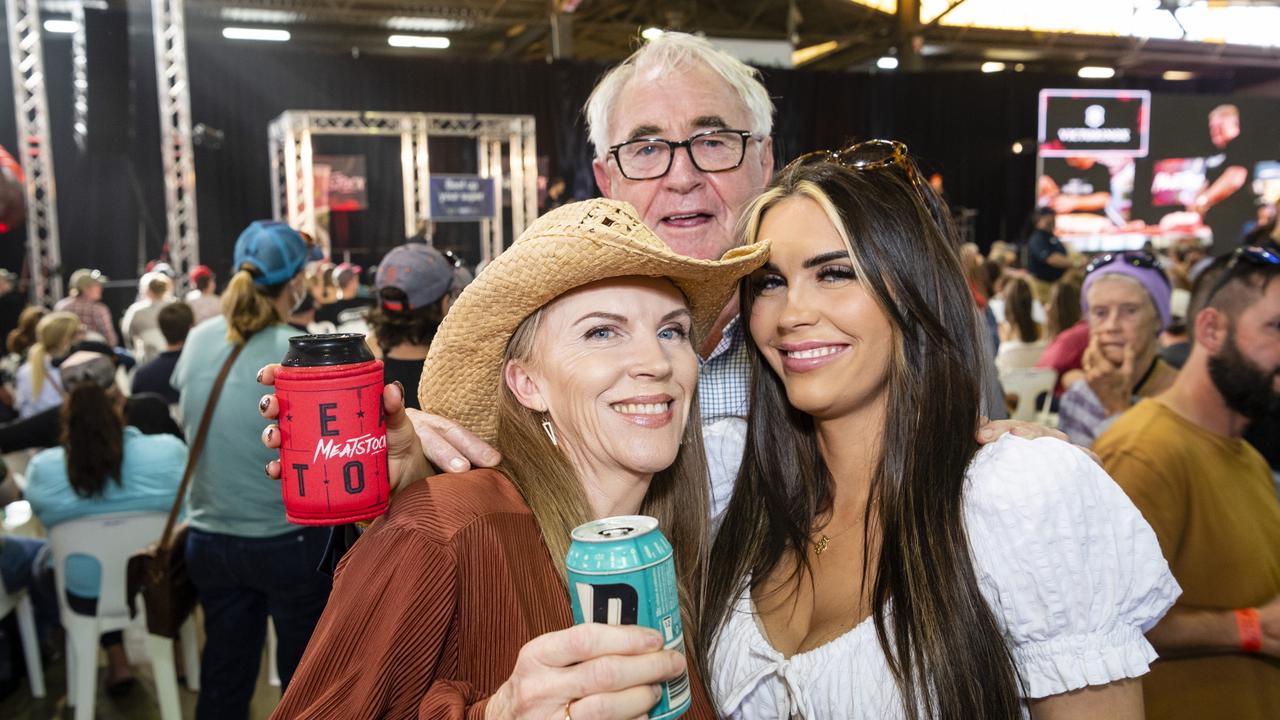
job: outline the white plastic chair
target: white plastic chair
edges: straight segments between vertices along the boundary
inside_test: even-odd
[[[12,612],[16,612],[31,693],[34,698],[44,698],[46,694],[40,650],[39,638],[36,627],[33,605],[26,588],[12,594],[8,592],[0,577],[0,619]]]
[[[124,629],[131,624],[126,594],[126,566],[131,555],[159,539],[167,519],[167,512],[108,514],[68,521],[49,529],[61,618],[67,636],[68,704],[75,707],[75,720],[93,720],[96,695],[99,639],[102,633]],[[65,563],[70,555],[84,555],[96,559],[101,569],[101,582],[96,617],[74,613],[66,604]],[[147,644],[163,720],[182,720],[171,639],[147,634]],[[199,664],[196,649],[196,630],[193,618],[189,618],[180,630],[189,689],[198,690]],[[145,608],[139,598],[140,617],[145,618]]]
[[[1017,405],[1010,414],[1012,419],[1047,424],[1049,419],[1052,396],[1057,380],[1057,372],[1051,368],[1023,368],[1009,371],[998,376],[1006,393],[1017,395]],[[1044,409],[1038,413],[1036,407],[1037,398],[1047,393]]]

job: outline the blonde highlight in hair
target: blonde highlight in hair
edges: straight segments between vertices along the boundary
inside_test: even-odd
[[[37,398],[43,390],[44,383],[47,378],[45,364],[46,360],[62,353],[69,347],[75,335],[81,329],[81,321],[75,314],[63,311],[48,314],[40,320],[36,326],[37,343],[30,348],[29,357],[32,373],[32,395]]]
[[[232,277],[221,298],[221,310],[228,323],[227,339],[234,344],[243,345],[256,333],[270,326],[284,321],[274,302],[288,282],[262,288],[255,283],[253,265],[244,263]]]
[[[498,394],[497,426],[494,443],[503,457],[499,469],[512,481],[531,509],[558,573],[567,586],[565,560],[574,528],[592,519],[582,480],[564,450],[552,444],[542,427],[542,415],[522,405],[500,375],[495,390]],[[709,545],[709,486],[696,395],[692,401],[679,452],[671,467],[654,474],[639,513],[655,517],[673,548],[687,648],[686,657],[696,664],[698,654],[691,648],[699,626]],[[543,312],[538,310],[523,321],[509,341],[502,367],[512,362],[529,362],[535,357],[535,340]]]

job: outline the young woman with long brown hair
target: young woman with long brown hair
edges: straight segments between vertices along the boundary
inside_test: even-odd
[[[1105,473],[1082,452],[1058,440],[1005,437],[981,449],[974,440],[982,388],[978,319],[957,255],[954,231],[900,143],[874,141],[837,153],[815,153],[790,164],[747,212],[745,238],[771,242],[771,261],[742,284],[741,300],[754,367],[746,456],[712,551],[700,645],[709,652],[709,687],[721,713],[732,718],[924,718],[1010,720],[1030,714],[1036,718],[1141,718],[1140,677],[1156,655],[1141,634],[1161,617],[1179,592],[1148,525]]]
[[[1033,367],[1048,344],[1041,327],[1034,318],[1034,295],[1030,284],[1025,278],[1013,277],[1005,285],[1001,293],[1004,303],[1004,320],[1000,326],[1000,344],[995,361],[997,369],[1002,373],[1022,368]]]

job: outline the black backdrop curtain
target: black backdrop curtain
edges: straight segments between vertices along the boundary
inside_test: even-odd
[[[196,164],[201,258],[225,279],[236,235],[248,222],[271,215],[267,123],[286,109],[313,109],[532,114],[537,120],[537,147],[551,175],[565,178],[574,198],[592,197],[591,155],[580,110],[605,65],[586,63],[500,63],[334,53],[285,45],[241,43],[195,37],[188,43],[193,120],[226,133],[221,149],[196,148]],[[837,147],[852,139],[889,136],[906,142],[926,173],[942,172],[952,203],[978,210],[976,238],[984,245],[996,239],[1016,237],[1033,202],[1034,154],[1012,155],[1011,142],[1035,136],[1037,92],[1044,87],[1099,86],[1230,92],[1227,83],[1135,84],[1123,80],[1086,84],[1074,77],[1016,74],[861,74],[768,70],[764,78],[777,107],[774,135],[779,164],[808,149]],[[153,58],[149,33],[135,16],[130,46],[131,105],[132,141],[125,147],[80,153],[72,140],[70,54],[68,36],[46,36],[45,55],[65,271],[94,265],[113,277],[135,277],[140,264],[161,254],[165,229]],[[329,137],[316,139],[317,153],[364,153],[368,163],[370,208],[349,218],[354,243],[378,250],[355,260],[367,262],[404,239],[398,141]],[[469,172],[474,166],[474,143],[440,140],[432,143],[433,172]],[[22,259],[22,229],[0,239],[0,264],[17,269]],[[16,148],[13,111],[0,112],[0,145]],[[472,242],[478,234],[473,226],[443,231],[444,245]],[[0,93],[11,91],[9,74],[0,72]],[[474,262],[475,250],[463,251]]]

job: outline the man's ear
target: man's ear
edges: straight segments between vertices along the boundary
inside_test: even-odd
[[[764,182],[766,186],[772,181],[773,177],[774,163],[773,146],[773,139],[771,136],[763,139],[760,143],[762,157],[761,158]]]
[[[612,178],[610,177],[607,157],[603,159],[598,158],[592,161],[592,167],[595,180],[602,197],[609,198],[613,198],[612,183]]]
[[[1216,355],[1220,348],[1225,344],[1229,329],[1229,318],[1220,310],[1213,307],[1206,307],[1196,314],[1194,325],[1194,336],[1195,344],[1203,346],[1212,355]]]
[[[538,385],[538,381],[519,360],[509,360],[505,366],[503,375],[505,383],[519,403],[525,407],[536,412],[544,412],[548,411],[548,405]]]

